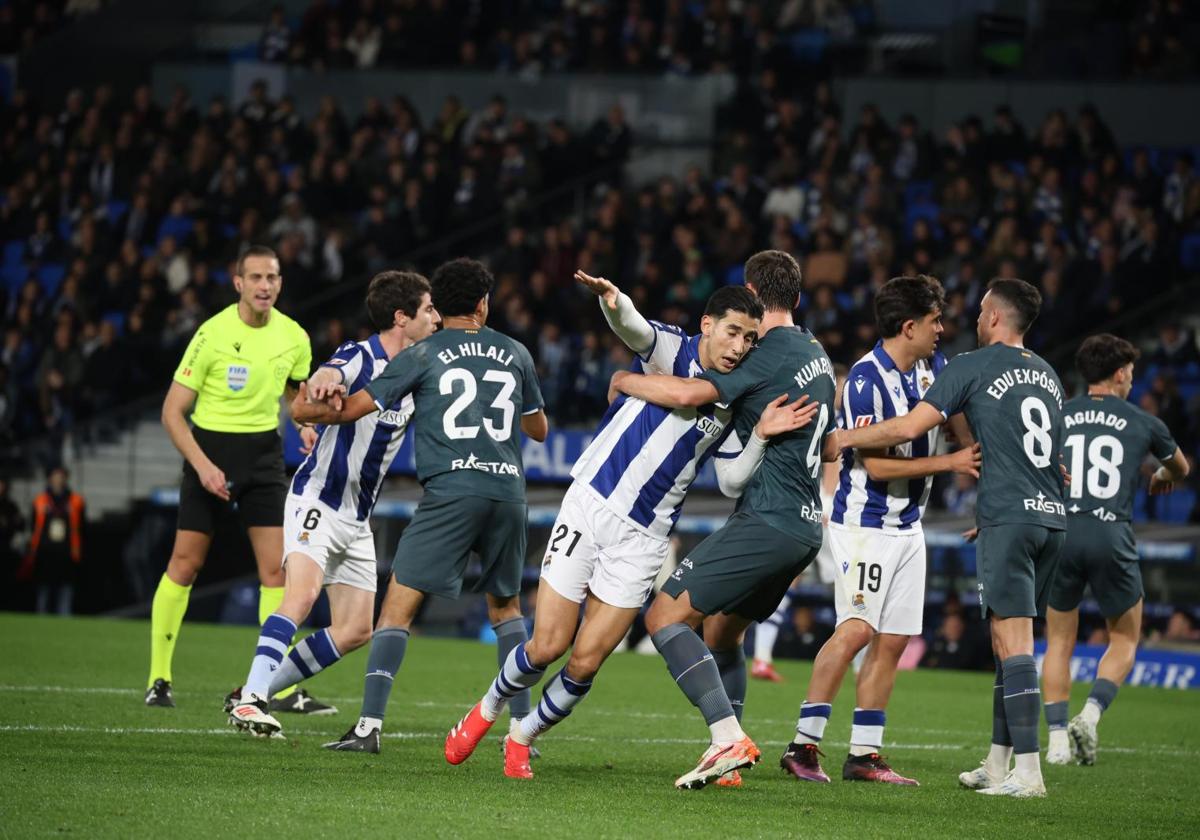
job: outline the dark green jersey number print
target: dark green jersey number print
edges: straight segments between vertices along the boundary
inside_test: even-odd
[[[415,406],[410,426],[413,430],[417,475],[427,494],[476,496],[503,501],[525,501],[525,483],[521,447],[520,416],[541,410],[543,402],[532,359],[524,346],[508,336],[488,328],[477,330],[445,329],[399,353],[366,388],[378,406],[389,406],[410,392]]]
[[[1072,513],[1091,512],[1103,521],[1129,521],[1132,517],[1133,498],[1141,464],[1147,453],[1160,460],[1170,458],[1178,448],[1164,422],[1125,400],[1113,395],[1075,397],[1064,406],[1065,437],[1064,441],[1066,464],[1072,480],[1067,492],[1067,510]]]
[[[982,450],[981,476],[978,490],[977,525],[981,527],[1007,523],[1032,523],[1056,530],[1065,529],[1065,510],[1061,471],[1063,388],[1052,366],[1027,349],[996,344],[953,357],[923,399],[947,416],[963,411]]]
[[[726,375],[710,370],[700,375],[716,386],[722,402],[734,408],[734,432],[721,450],[725,455],[745,444],[767,404],[786,392],[789,403],[807,394],[811,403],[819,405],[818,413],[807,427],[777,436],[768,442],[764,459],[743,492],[736,510],[756,514],[771,526],[808,545],[819,547],[822,541],[820,486],[823,443],[834,430],[834,400],[836,384],[831,363],[820,343],[802,327],[776,327],[770,330],[739,366]]]

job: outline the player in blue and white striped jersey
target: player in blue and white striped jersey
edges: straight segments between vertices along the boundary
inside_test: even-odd
[[[319,428],[315,444],[295,476],[285,503],[284,536],[285,593],[279,609],[264,622],[245,685],[230,698],[230,723],[255,734],[268,735],[281,729],[268,704],[273,694],[311,676],[367,642],[371,634],[377,578],[374,539],[368,522],[384,477],[401,444],[413,409],[411,396],[344,426]],[[379,332],[364,341],[344,343],[309,380],[300,399],[322,400],[333,387],[344,386],[348,395],[363,389],[402,349],[433,334],[440,319],[431,301],[429,282],[419,274],[387,270],[372,279],[365,299],[369,316]],[[306,619],[323,586],[328,590],[332,620],[331,626],[312,635],[286,653],[298,626]]]
[[[612,402],[591,444],[577,461],[543,560],[533,638],[513,651],[482,700],[451,731],[446,740],[446,759],[454,765],[465,761],[513,694],[537,684],[547,666],[572,649],[566,666],[548,682],[538,706],[509,737],[520,748],[566,717],[588,692],[595,674],[629,629],[645,601],[668,550],[668,537],[678,517],[685,495],[700,468],[726,434],[730,418],[728,407],[713,405],[672,411],[623,395]],[[676,327],[644,319],[612,282],[580,272],[575,277],[601,299],[601,309],[613,330],[638,356],[634,370],[690,377],[709,369],[729,372],[752,347],[764,309],[754,294],[744,287],[723,287],[708,299],[699,334],[690,336]],[[579,605],[586,602],[585,619],[579,626]]]
[[[940,426],[915,440],[885,451],[845,450],[826,537],[834,563],[836,632],[818,653],[797,728],[790,771],[802,780],[829,781],[819,764],[817,748],[848,665],[864,647],[868,651],[859,676],[850,751],[843,769],[843,778],[899,784],[917,784],[892,771],[879,756],[887,707],[898,661],[910,636],[921,633],[927,556],[920,522],[935,473],[954,471],[978,476],[979,448],[971,445],[953,454],[940,454]],[[893,278],[876,295],[875,316],[882,340],[851,369],[843,389],[841,423],[847,428],[868,425],[905,414],[920,402],[946,363],[936,350],[945,295],[937,279],[920,276]],[[954,420],[956,434],[969,441],[969,432],[961,417]]]

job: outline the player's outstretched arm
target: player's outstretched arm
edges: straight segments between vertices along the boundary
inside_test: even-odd
[[[340,410],[333,407],[330,402],[310,402],[306,385],[302,384],[298,393],[292,404],[292,416],[298,422],[334,425],[354,422],[370,413],[379,409],[366,389],[360,390],[343,400]]]
[[[868,449],[883,449],[909,441],[927,432],[932,428],[944,422],[941,412],[928,403],[922,401],[907,414],[880,423],[838,431],[838,445],[843,448]]]
[[[1170,457],[1162,461],[1160,466],[1151,477],[1149,489],[1150,495],[1162,495],[1172,491],[1176,482],[1182,481],[1190,473],[1190,464],[1181,449],[1177,447],[1175,453]]]
[[[576,280],[599,297],[602,311],[610,327],[626,346],[635,353],[644,354],[653,347],[655,338],[653,326],[638,312],[631,299],[625,295],[610,281],[604,278],[591,276],[581,270],[577,270],[574,275]]]
[[[794,402],[786,405],[787,394],[783,394],[766,406],[743,449],[735,458],[718,457],[714,460],[719,488],[723,494],[731,498],[739,498],[764,458],[768,441],[775,436],[802,428],[810,423],[820,407],[818,403],[807,404],[809,395],[804,395]]]
[[[536,411],[523,415],[521,419],[521,430],[527,436],[539,442],[544,442],[547,438],[549,429],[548,420],[543,410],[539,409]]]
[[[889,455],[881,451],[867,450],[860,450],[864,466],[870,478],[877,481],[887,481],[901,479],[923,478],[932,475],[951,472],[968,475],[978,478],[982,459],[980,445],[976,443],[952,453],[928,457],[912,458]]]
[[[612,387],[619,392],[664,407],[673,409],[697,407],[719,401],[719,395],[716,387],[705,379],[697,378],[683,378],[666,375],[643,375],[621,370],[613,376]]]

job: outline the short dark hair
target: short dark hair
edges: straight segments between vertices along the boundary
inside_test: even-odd
[[[765,311],[762,303],[754,293],[744,286],[725,286],[715,291],[709,298],[703,314],[718,319],[723,318],[728,312],[733,311],[743,313],[754,319],[761,319]]]
[[[1039,315],[1043,297],[1035,286],[1023,280],[1012,278],[995,278],[988,284],[988,291],[1003,301],[1014,314],[1012,326],[1019,334],[1025,335]]]
[[[803,283],[801,268],[793,256],[783,251],[775,250],[766,250],[754,254],[745,262],[745,283],[751,285],[767,311],[784,311],[791,312],[795,309]]]
[[[431,285],[425,277],[415,272],[388,270],[376,274],[370,282],[366,297],[366,306],[369,319],[375,329],[381,332],[391,328],[394,324],[395,313],[398,309],[411,318],[416,316],[424,294],[431,292]]]
[[[918,320],[936,311],[942,311],[945,307],[945,294],[942,285],[937,279],[927,275],[894,277],[877,292],[874,303],[875,319],[881,337],[890,338],[899,334],[904,323],[910,320]]]
[[[275,259],[278,263],[278,255],[271,247],[263,245],[251,245],[247,249],[237,260],[236,269],[237,276],[244,276],[245,267],[245,263],[248,258],[255,257],[264,257]]]
[[[435,307],[443,317],[469,315],[473,313],[481,300],[489,294],[494,284],[493,276],[481,262],[468,258],[457,258],[444,263],[435,270],[430,281],[432,298]]]
[[[1140,352],[1129,341],[1108,333],[1102,333],[1086,338],[1077,350],[1075,361],[1078,371],[1088,384],[1094,384],[1108,379],[1125,366],[1136,361],[1140,356]]]

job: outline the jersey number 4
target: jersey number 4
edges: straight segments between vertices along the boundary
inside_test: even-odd
[[[452,440],[477,438],[481,426],[473,424],[459,425],[459,418],[468,407],[475,403],[478,395],[478,386],[474,375],[465,369],[451,368],[443,373],[439,381],[439,392],[443,395],[451,395],[461,386],[461,392],[448,408],[443,417],[443,429],[446,437]],[[516,386],[516,378],[512,372],[492,369],[482,375],[482,381],[498,383],[501,388],[489,407],[500,412],[499,421],[494,417],[482,416],[482,424],[489,436],[498,442],[506,441],[513,435],[516,406],[512,399]]]

